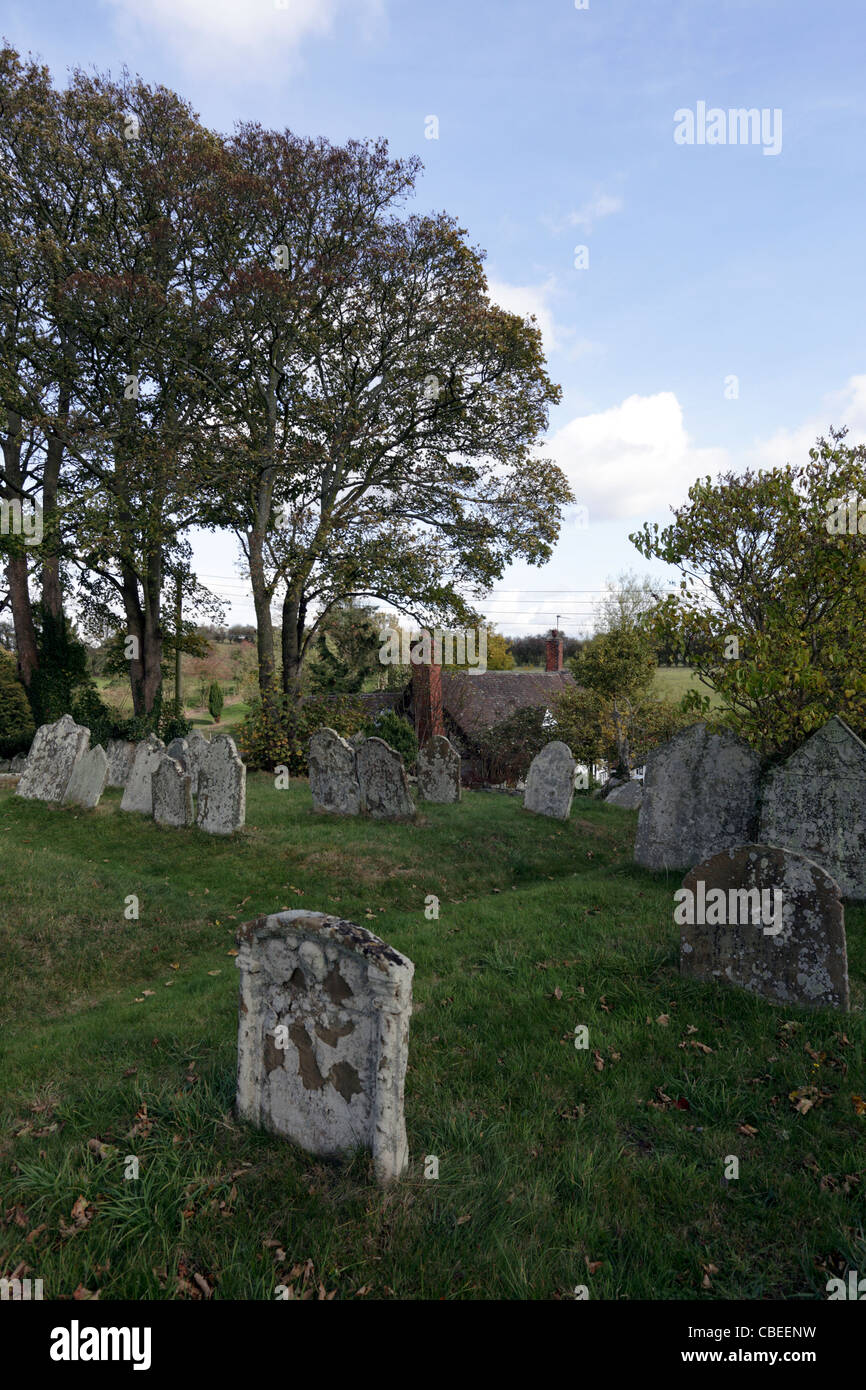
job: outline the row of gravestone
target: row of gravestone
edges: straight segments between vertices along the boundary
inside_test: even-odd
[[[330,728],[322,727],[311,737],[309,751],[309,779],[314,811],[345,815],[366,814],[378,819],[412,820],[417,814],[401,755],[381,739],[374,737],[347,741]],[[420,799],[440,803],[454,803],[461,799],[460,755],[447,738],[437,735],[428,740],[419,752],[417,763],[417,788]]]
[[[723,850],[755,842],[795,851],[822,867],[838,884],[843,898],[866,900],[866,745],[840,717],[833,717],[783,762],[764,772],[758,755],[732,732],[711,733],[703,723],[692,725],[652,752],[647,760],[635,847],[635,862],[650,869],[686,869]]]
[[[230,834],[244,825],[246,770],[232,739],[223,735],[208,742],[196,731],[187,739],[175,739],[167,748],[153,733],[138,744],[118,740],[110,741],[106,752],[100,744],[90,749],[90,731],[66,715],[54,724],[41,726],[36,733],[16,790],[18,795],[27,799],[95,808],[106,786],[124,787],[120,810],[152,815],[161,824],[176,826],[196,824],[208,834]]]
[[[563,741],[555,740],[545,745],[532,761],[525,781],[523,803],[524,809],[534,813],[564,820],[569,818],[580,768],[567,745]],[[638,780],[616,783],[606,796],[607,802],[631,809],[639,808],[642,798],[642,786]]]

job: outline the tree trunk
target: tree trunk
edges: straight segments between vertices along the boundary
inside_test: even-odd
[[[274,633],[270,607],[271,593],[265,581],[263,553],[264,533],[258,530],[247,532],[247,542],[251,585],[253,592],[257,637],[258,681],[263,704],[270,707],[276,705],[276,675],[274,649]]]
[[[283,690],[289,704],[296,707],[300,700],[300,682],[303,663],[302,648],[306,606],[297,581],[288,585],[282,608],[282,632],[281,636],[282,658],[282,680]]]
[[[8,555],[6,563],[6,573],[16,641],[18,674],[28,691],[33,677],[39,665],[37,639],[28,584],[27,559],[26,554]],[[21,467],[22,423],[19,415],[12,411],[7,411],[7,429],[2,441],[6,486],[1,490],[5,500],[23,502],[23,477]]]
[[[46,611],[54,618],[61,618],[63,614],[63,601],[60,578],[59,536],[57,532],[57,499],[63,455],[63,442],[57,435],[51,435],[48,440],[43,477],[42,497],[43,523],[48,540],[42,556],[42,598]],[[68,415],[68,392],[61,394],[59,405],[60,415],[65,420]]]

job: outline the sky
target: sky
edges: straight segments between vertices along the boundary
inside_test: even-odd
[[[492,297],[508,309],[537,316],[552,377],[562,388],[562,402],[553,409],[544,448],[567,473],[579,506],[567,514],[553,558],[542,568],[513,564],[481,607],[500,631],[517,635],[559,624],[568,634],[587,631],[604,584],[626,569],[669,583],[675,574],[643,559],[627,538],[646,521],[665,522],[697,476],[806,460],[809,446],[832,425],[850,427],[849,443],[866,440],[866,371],[864,218],[866,93],[863,72],[866,8],[852,0],[441,0],[437,0],[69,0],[2,1],[0,30],[9,41],[47,62],[59,84],[71,67],[127,68],[182,93],[212,128],[228,132],[239,119],[331,139],[387,137],[393,156],[419,155],[424,163],[415,205],[454,214],[485,256]],[[233,537],[198,535],[194,547],[199,577],[229,602],[228,621],[252,622],[252,607]],[[728,112],[742,108],[765,114],[748,138]]]

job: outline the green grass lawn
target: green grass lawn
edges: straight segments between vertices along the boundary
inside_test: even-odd
[[[638,870],[630,862],[636,815],[580,797],[567,824],[529,816],[515,797],[469,792],[458,807],[426,805],[414,826],[313,816],[306,782],[278,791],[268,775],[249,776],[247,830],[230,841],[165,828],[121,812],[116,791],[94,812],[48,807],[0,790],[3,1111],[0,1129],[0,1275],[25,1264],[48,1298],[98,1292],[101,1298],[272,1298],[279,1283],[312,1296],[452,1299],[569,1297],[583,1283],[593,1298],[824,1299],[826,1279],[849,1266],[866,1271],[864,1085],[866,909],[847,912],[853,1006],[851,1015],[779,1009],[734,989],[680,983],[672,894],[680,879]],[[387,1192],[376,1188],[366,1153],[335,1163],[315,1158],[234,1119],[237,999],[233,933],[247,917],[293,906],[340,913],[382,934],[417,965],[405,1107],[412,1165],[407,1176]],[[424,1155],[439,1157],[439,1181],[424,1179]],[[727,1155],[739,1157],[739,1181],[723,1180]],[[441,899],[438,921],[423,915],[428,893]],[[574,1049],[574,1029],[589,1027],[589,1050]],[[140,1177],[124,1179],[125,1159],[138,1157]],[[123,915],[130,894],[139,899],[138,921]]]
[[[702,683],[692,667],[658,667],[654,673],[652,691],[657,697],[667,699],[677,703],[691,689],[697,690],[699,694],[709,696],[712,709],[721,707],[722,702],[717,693]]]

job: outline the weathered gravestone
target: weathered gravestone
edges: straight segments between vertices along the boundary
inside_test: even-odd
[[[415,818],[416,811],[410,791],[407,777],[400,754],[380,738],[372,737],[366,740],[356,752],[356,763],[360,793],[361,810],[375,818],[402,820]]]
[[[245,825],[246,768],[238,753],[233,739],[225,734],[211,739],[199,767],[197,810],[197,823],[200,829],[211,834],[231,834]]]
[[[763,789],[760,828],[761,842],[798,850],[825,868],[838,883],[844,898],[866,900],[866,745],[840,717],[833,717],[784,762],[769,772]]]
[[[360,793],[354,748],[331,728],[323,727],[316,731],[311,738],[309,748],[309,779],[314,811],[344,815],[357,815],[360,810]]]
[[[348,921],[318,913],[287,911],[245,923],[239,931],[237,964],[240,972],[237,1104],[239,1116],[288,1139],[314,1154],[335,1155],[359,1146],[371,1148],[378,1180],[385,1183],[403,1173],[408,1159],[404,1114],[404,1095],[414,964],[364,929]]]
[[[682,926],[680,967],[682,976],[701,981],[725,980],[780,1004],[849,1009],[849,991],[844,913],[838,885],[822,867],[798,853],[761,844],[749,844],[721,851],[693,869],[684,878],[674,919]]]
[[[704,723],[697,723],[677,733],[670,741],[652,751],[647,759],[634,854],[636,863],[652,869],[686,869],[719,851],[753,841],[757,832],[760,759],[741,739],[729,732],[711,734]]]
[[[198,783],[199,771],[203,761],[207,754],[209,743],[198,730],[193,730],[187,737],[186,742],[187,746],[185,756],[187,770],[192,778],[192,792],[195,797],[198,792]]]
[[[108,774],[107,785],[112,788],[124,788],[128,781],[135,757],[137,744],[133,741],[118,739],[108,741],[106,748],[106,753],[108,761]]]
[[[641,782],[636,779],[632,779],[627,782],[613,788],[605,798],[605,803],[628,809],[639,809],[643,799],[643,788]]]
[[[61,802],[76,763],[89,750],[90,730],[77,724],[68,713],[55,723],[41,726],[36,732],[28,757],[27,765],[17,786],[17,796],[48,802]]]
[[[152,800],[154,820],[159,824],[175,827],[184,827],[192,825],[195,819],[190,775],[176,759],[169,757],[166,751],[161,757],[152,777]]]
[[[166,756],[179,763],[184,771],[189,771],[188,764],[188,756],[189,752],[187,739],[183,737],[178,737],[170,741],[166,748]]]
[[[563,742],[556,740],[545,745],[532,761],[527,777],[523,801],[523,808],[534,813],[566,820],[569,816],[573,798],[577,765],[568,746]]]
[[[425,743],[418,756],[417,767],[417,783],[419,796],[426,801],[443,804],[459,802],[461,798],[461,758],[459,752],[445,736],[433,735]]]
[[[165,751],[165,745],[155,734],[151,733],[137,745],[135,755],[121,802],[121,810],[152,815],[152,775],[156,770]]]
[[[108,759],[105,751],[100,744],[80,757],[74,767],[63,797],[63,803],[75,804],[88,808],[96,807],[106,786],[108,774]]]

